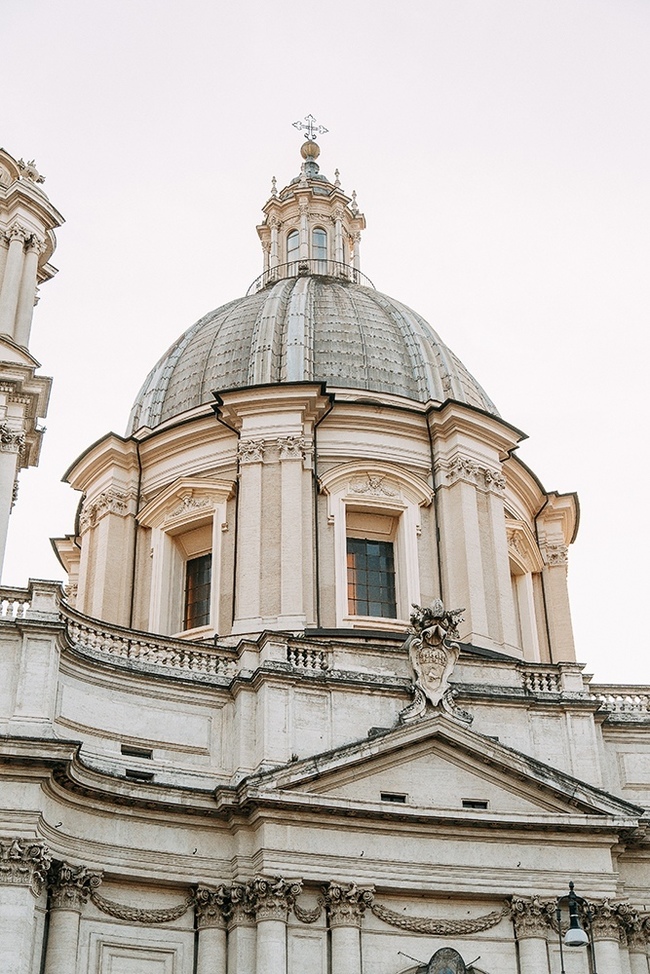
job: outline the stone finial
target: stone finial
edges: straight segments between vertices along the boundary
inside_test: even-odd
[[[87,901],[92,891],[97,889],[101,885],[102,873],[88,869],[84,866],[77,866],[64,862],[54,862],[51,867],[48,878],[48,884],[50,891],[52,908],[56,909],[73,910],[80,912],[83,906]]]
[[[286,922],[289,910],[301,892],[302,885],[300,881],[288,882],[279,877],[271,879],[259,876],[253,879],[249,885],[257,921],[271,919],[278,919]]]
[[[22,158],[16,161],[22,178],[24,178],[36,183],[41,184],[45,182],[45,177],[37,170],[34,159],[25,162]]]
[[[198,929],[214,927],[225,929],[231,910],[230,890],[223,884],[215,888],[200,885],[195,888],[194,901]]]
[[[323,888],[323,900],[327,911],[329,927],[344,926],[360,927],[363,915],[366,909],[372,905],[374,898],[374,887],[360,887],[353,883],[345,885],[334,882],[330,882],[328,886]]]
[[[546,901],[536,896],[525,898],[512,896],[510,909],[517,939],[536,938],[545,939],[550,928],[555,908],[555,902]]]
[[[0,885],[29,886],[35,895],[39,895],[44,885],[51,860],[49,849],[42,840],[33,840],[14,837],[12,838],[0,838]]]

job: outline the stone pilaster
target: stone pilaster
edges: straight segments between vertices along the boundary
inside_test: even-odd
[[[331,971],[344,971],[348,974],[361,974],[361,924],[366,908],[373,904],[374,892],[371,887],[360,887],[355,884],[342,884],[331,882],[323,891],[323,898],[331,931]]]
[[[25,347],[29,346],[30,334],[37,287],[37,274],[39,257],[45,250],[45,242],[34,234],[27,244],[17,306],[14,336],[16,343]]]
[[[50,854],[45,844],[39,840],[9,837],[0,839],[0,918],[2,970],[8,974],[29,974],[33,949],[36,899],[43,890],[50,862]]]
[[[230,895],[226,886],[220,885],[217,889],[199,885],[195,891],[195,907],[196,925],[198,932],[198,944],[196,974],[226,974],[227,966],[227,918],[230,912]]]
[[[513,897],[511,903],[511,912],[515,933],[519,946],[520,965],[522,970],[529,974],[549,974],[549,963],[547,941],[554,904],[536,897],[528,899]]]
[[[248,884],[235,883],[230,888],[229,893],[230,901],[229,906],[227,948],[228,962],[227,966],[228,974],[252,974],[255,970],[256,952],[255,905],[251,895],[251,891]]]
[[[594,944],[597,968],[607,974],[622,974],[620,943],[622,927],[617,904],[613,904],[609,899],[604,899],[599,903],[590,905],[589,912],[591,928]]]
[[[47,942],[44,974],[74,974],[76,968],[81,912],[90,895],[91,891],[101,885],[101,873],[64,862],[57,862],[52,865],[48,879],[50,895],[50,923]]]
[[[286,974],[287,963],[286,942],[286,927],[289,911],[301,891],[302,884],[298,882],[288,882],[281,878],[268,879],[264,877],[255,877],[249,885],[254,906],[257,925],[256,956],[256,972],[267,974]]]
[[[4,272],[4,276],[0,293],[0,332],[14,337],[16,311],[18,303],[24,260],[24,247],[29,235],[27,228],[18,222],[14,222],[6,232],[6,236],[9,246]]]

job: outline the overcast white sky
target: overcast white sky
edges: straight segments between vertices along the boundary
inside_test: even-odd
[[[508,421],[530,434],[519,453],[548,489],[579,492],[582,527],[571,551],[569,576],[578,656],[599,681],[650,682],[647,607],[650,598],[647,433],[650,224],[650,3],[646,0],[335,0],[325,3],[208,0],[25,0],[4,4],[0,143],[16,157],[33,158],[47,178],[44,188],[66,218],[54,260],[61,273],[41,290],[31,349],[55,381],[40,467],[22,475],[2,581],[21,585],[29,577],[62,577],[47,540],[72,530],[77,498],[59,477],[81,450],[111,429],[123,434],[131,402],[150,367],[173,340],[205,312],[241,295],[262,267],[255,229],[274,174],[282,186],[299,171],[300,137],[290,124],[310,112],[331,131],[321,138],[321,169],[330,177],[338,166],[345,191],[356,190],[369,224],[362,242],[362,268],[380,289],[421,312],[477,377]]]

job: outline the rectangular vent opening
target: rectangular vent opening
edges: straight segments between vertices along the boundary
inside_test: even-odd
[[[123,755],[146,759],[153,759],[153,750],[146,748],[125,744],[121,744],[121,754]]]
[[[146,782],[154,781],[154,773],[138,769],[126,769],[125,774],[128,779]]]
[[[476,800],[462,799],[462,808],[473,809],[488,810],[488,800]]]
[[[407,795],[405,794],[399,793],[381,792],[381,800],[385,802],[390,802],[394,803],[405,804],[407,799]]]

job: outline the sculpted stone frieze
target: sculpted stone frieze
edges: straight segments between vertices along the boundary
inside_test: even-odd
[[[52,908],[73,910],[80,911],[89,898],[92,891],[97,889],[101,883],[102,873],[90,870],[83,866],[75,866],[65,862],[54,862],[51,868],[48,879]]]
[[[368,494],[374,496],[399,497],[399,490],[387,483],[385,474],[379,476],[368,473],[355,479],[351,483],[351,492],[357,494]]]
[[[189,897],[182,903],[166,909],[149,909],[135,907],[114,902],[103,897],[95,890],[91,888],[90,899],[97,908],[106,914],[121,920],[146,924],[157,924],[169,922],[182,917],[194,903],[194,897]]]
[[[41,840],[32,840],[16,837],[0,839],[0,885],[13,885],[30,887],[36,896],[40,893],[45,883],[51,860],[51,856],[47,847]]]

